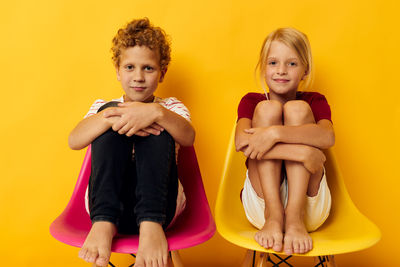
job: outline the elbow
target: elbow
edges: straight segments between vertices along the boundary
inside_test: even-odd
[[[185,136],[185,138],[184,138],[179,142],[178,142],[181,146],[188,147],[193,146],[195,138],[195,132],[194,130],[192,131]]]
[[[335,142],[335,135],[333,131],[329,131],[327,134],[326,139],[325,137],[326,142],[324,148],[325,149],[327,149],[333,146],[334,146]]]
[[[83,148],[84,147],[81,147],[72,134],[70,134],[68,139],[68,143],[69,147],[73,150],[79,150]]]

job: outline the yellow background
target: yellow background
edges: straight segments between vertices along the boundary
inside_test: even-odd
[[[362,212],[379,226],[384,237],[377,245],[364,251],[336,257],[340,266],[400,266],[400,258],[396,256],[399,242],[399,180],[398,161],[400,129],[399,80],[399,39],[398,21],[400,4],[395,0],[357,1],[342,0],[330,1],[227,1],[206,0],[200,1],[135,1],[81,1],[20,0],[3,2],[0,11],[0,71],[1,103],[0,160],[2,177],[0,181],[0,252],[2,264],[13,266],[91,266],[77,258],[78,249],[62,244],[51,237],[48,230],[49,225],[65,206],[73,189],[84,153],[70,150],[67,145],[67,135],[97,98],[110,99],[122,95],[110,58],[111,40],[118,28],[133,18],[149,17],[153,23],[165,29],[172,39],[172,62],[164,82],[159,89],[159,96],[177,96],[190,108],[197,133],[195,145],[210,205],[213,210],[231,127],[235,120],[237,104],[246,91],[260,91],[253,74],[262,41],[268,33],[278,27],[293,26],[309,35],[314,55],[316,71],[315,89],[326,95],[332,108],[336,139],[335,151],[351,197]],[[237,266],[245,251],[230,244],[216,234],[208,243],[180,252],[187,266]],[[114,260],[129,266],[129,256],[115,255]],[[295,259],[299,266],[309,266],[311,260]]]

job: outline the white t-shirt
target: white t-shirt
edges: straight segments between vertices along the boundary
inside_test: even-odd
[[[165,108],[174,112],[186,119],[186,120],[191,121],[189,110],[187,108],[181,101],[174,97],[163,98],[155,97],[153,102],[161,105]],[[178,215],[182,213],[186,205],[186,198],[183,190],[183,186],[181,184],[178,180],[178,190],[176,210],[174,218],[170,224],[171,225],[175,220]],[[97,99],[92,105],[87,113],[84,118],[91,116],[97,113],[101,106],[109,102],[101,99]],[[89,213],[88,188],[87,188],[85,196],[85,204],[87,212]],[[124,102],[123,96],[117,99],[114,99],[111,101]],[[176,157],[178,156],[179,144],[175,142],[176,152]]]

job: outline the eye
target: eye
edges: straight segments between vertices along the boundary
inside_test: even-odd
[[[270,61],[269,60],[268,65],[272,65],[273,66],[277,64],[277,62],[275,61]]]
[[[152,71],[155,69],[153,67],[149,66],[145,66],[144,69],[146,71]]]
[[[289,66],[297,66],[298,65],[297,62],[291,62],[290,61]]]
[[[133,70],[134,68],[134,66],[132,65],[126,65],[125,68],[127,70]]]

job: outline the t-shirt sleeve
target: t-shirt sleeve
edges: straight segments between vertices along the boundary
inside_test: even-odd
[[[174,97],[170,97],[163,103],[164,102],[159,103],[161,104],[166,108],[172,111],[185,118],[186,120],[191,121],[191,118],[190,113],[188,109],[181,101]]]
[[[317,93],[315,93],[311,101],[310,106],[314,115],[315,121],[317,122],[323,119],[326,119],[332,122],[331,117],[331,110],[327,100],[324,95]]]
[[[98,109],[106,103],[107,102],[101,99],[99,99],[95,101],[90,108],[88,112],[84,117],[85,118],[86,118],[93,115],[97,113]]]
[[[265,95],[258,93],[247,93],[241,100],[238,107],[238,120],[242,118],[245,118],[252,119],[253,117],[254,112],[255,108],[259,102],[266,99]]]

